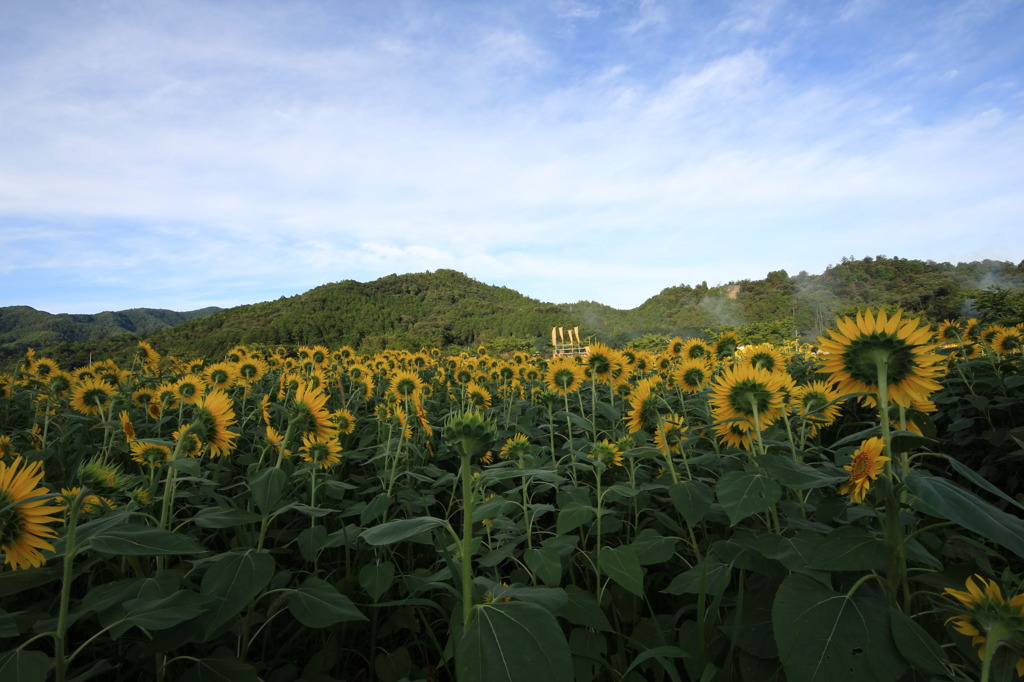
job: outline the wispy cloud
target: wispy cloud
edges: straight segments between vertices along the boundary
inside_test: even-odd
[[[0,248],[0,305],[25,303],[56,312],[148,306],[182,309],[266,300],[342,279],[368,280],[391,273],[450,268],[552,302],[588,299],[630,308],[668,286],[758,278],[775,269],[818,271],[845,256],[884,254],[944,260],[1024,257],[1018,219],[1024,204],[1022,45],[1004,28],[1024,15],[1016,4],[852,3],[836,8],[796,2],[734,3],[711,9],[648,1],[619,5],[566,0],[495,5],[346,3],[342,5],[118,2],[90,12],[73,3],[19,7],[20,33],[0,51],[5,86],[0,96]]]

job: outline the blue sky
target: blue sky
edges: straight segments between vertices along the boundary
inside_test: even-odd
[[[771,270],[820,272],[843,258],[882,255],[950,262],[1024,259],[1024,6],[1018,0],[793,2],[514,0],[493,1],[111,0],[103,2],[0,0],[0,305],[28,305],[51,312],[96,312],[143,306],[181,310],[273,300],[331,282],[447,268],[549,302],[595,301],[630,309],[669,286],[763,278]]]

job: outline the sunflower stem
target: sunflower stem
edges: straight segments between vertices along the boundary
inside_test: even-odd
[[[463,618],[463,632],[465,633],[469,626],[473,616],[472,587],[472,522],[474,497],[471,483],[470,456],[465,450],[462,456],[461,477],[461,484],[463,500],[463,529],[461,541],[461,570]]]
[[[875,361],[877,376],[877,401],[879,413],[881,435],[883,443],[882,456],[891,457],[891,438],[888,408],[888,387],[887,378],[888,352],[876,352]],[[891,481],[893,476],[891,464],[888,468]],[[905,475],[905,470],[901,466],[901,474]]]
[[[595,459],[594,465],[596,489],[596,497],[597,501],[596,506],[596,521],[595,560],[594,564],[597,590],[596,594],[598,604],[601,604],[603,593],[603,584],[601,578],[601,557],[602,535],[602,497],[601,476],[604,464],[600,461]]]
[[[758,448],[758,455],[764,455],[765,451],[761,433],[761,428],[758,407],[756,398],[753,396],[748,394],[748,399],[752,409],[752,415],[754,423],[754,429],[756,436],[756,440]]]
[[[78,517],[81,505],[87,494],[87,488],[83,485],[76,496],[71,501],[69,512],[67,530],[65,538],[65,553],[64,557],[57,627],[54,665],[56,682],[64,682],[66,677],[67,661],[66,657],[67,643],[67,633],[71,583],[73,578],[73,561],[78,548],[75,546]]]

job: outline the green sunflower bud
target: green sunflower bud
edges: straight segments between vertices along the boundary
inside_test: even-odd
[[[452,416],[445,425],[443,431],[443,437],[457,449],[463,457],[471,458],[491,449],[496,439],[496,428],[492,420],[484,417],[477,411],[472,411]]]

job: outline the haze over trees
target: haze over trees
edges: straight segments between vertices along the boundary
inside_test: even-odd
[[[91,315],[52,315],[24,306],[0,308],[0,360],[20,357],[29,346],[65,362],[85,362],[89,355],[114,355],[143,337],[165,352],[212,357],[237,344],[349,346],[360,350],[489,347],[494,351],[545,349],[553,326],[580,327],[585,337],[620,346],[646,338],[690,337],[735,328],[749,342],[815,339],[837,314],[849,314],[865,306],[898,306],[931,322],[978,317],[989,323],[1013,324],[1024,320],[1024,263],[985,261],[955,264],[880,256],[860,259],[846,258],[817,275],[774,270],[762,280],[741,280],[722,285],[670,286],[632,310],[619,310],[595,301],[555,304],[526,297],[513,290],[481,283],[453,270],[387,276],[368,283],[347,280],[323,285],[299,295],[224,310],[208,309],[183,313],[146,309]]]

